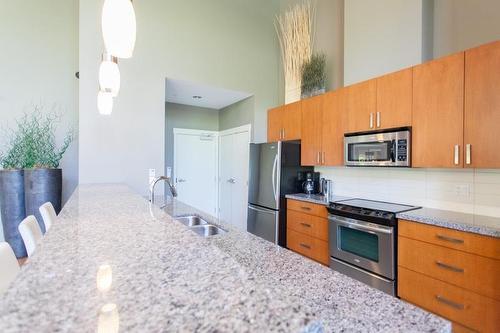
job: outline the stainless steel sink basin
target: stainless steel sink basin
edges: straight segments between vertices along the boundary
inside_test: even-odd
[[[177,217],[176,220],[177,220],[185,225],[189,227],[204,225],[208,224],[207,221],[206,221],[198,216],[193,216],[195,215],[191,216],[187,216]]]
[[[190,230],[203,237],[213,236],[214,235],[226,233],[226,231],[216,226],[208,224],[204,225],[195,226],[191,227]]]

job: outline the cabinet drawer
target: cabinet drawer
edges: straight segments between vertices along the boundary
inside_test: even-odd
[[[324,218],[292,210],[287,210],[287,227],[301,233],[323,240],[328,242],[328,220]]]
[[[463,252],[403,237],[399,237],[398,242],[398,265],[463,288],[476,292],[485,296],[500,300],[500,261]]]
[[[483,332],[500,332],[500,302],[494,300],[465,290],[412,271],[399,266],[398,279],[398,296],[427,310],[465,326]]]
[[[304,234],[300,233],[288,228],[287,231],[287,246],[289,249],[308,257],[321,263],[327,265],[329,264],[329,256],[328,243],[322,240],[308,236]]]
[[[328,212],[325,206],[323,205],[316,204],[298,200],[288,199],[287,205],[287,209],[288,209],[301,212],[308,214],[317,216],[325,218],[327,218],[328,214]]]
[[[399,235],[409,238],[418,240],[458,250],[496,259],[500,259],[500,239],[450,229],[441,227],[432,226],[400,219],[398,223]]]

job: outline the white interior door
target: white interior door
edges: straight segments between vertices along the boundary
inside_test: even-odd
[[[218,148],[217,135],[212,132],[174,129],[174,179],[178,194],[178,199],[183,202],[200,210],[213,215],[217,215],[217,152]]]
[[[219,152],[220,156],[219,165],[219,218],[224,223],[232,223],[231,214],[231,208],[232,202],[231,195],[232,183],[231,185],[232,169],[232,156],[231,158],[232,150],[232,139],[230,135],[225,135],[220,137]]]
[[[243,127],[225,131],[220,134],[219,142],[219,205],[220,209],[219,214],[220,219],[225,223],[229,223],[241,229],[246,231],[247,227],[248,184],[249,151],[250,135],[250,129],[248,125]]]

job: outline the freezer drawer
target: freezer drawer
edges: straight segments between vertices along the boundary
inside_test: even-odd
[[[253,205],[248,205],[248,210],[247,231],[258,236],[276,244],[278,240],[279,215],[279,211],[269,209]]]

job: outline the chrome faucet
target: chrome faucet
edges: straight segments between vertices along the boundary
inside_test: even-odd
[[[172,185],[170,181],[170,178],[165,176],[160,176],[153,181],[150,187],[150,201],[153,205],[154,203],[154,190],[156,185],[159,181],[164,180],[167,184],[173,197],[176,197],[177,195],[177,191],[175,187],[175,186]]]

